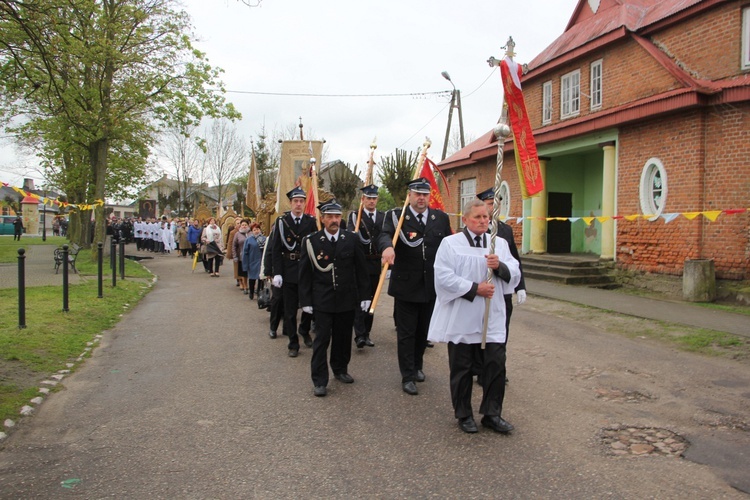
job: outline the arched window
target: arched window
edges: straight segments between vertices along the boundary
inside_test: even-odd
[[[640,200],[641,210],[644,215],[650,215],[649,220],[652,221],[657,219],[666,205],[667,193],[667,176],[665,168],[662,163],[658,158],[651,158],[644,164],[640,182]]]

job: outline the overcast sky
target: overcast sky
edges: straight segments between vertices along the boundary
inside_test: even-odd
[[[264,122],[267,132],[303,121],[306,130],[327,141],[328,161],[338,159],[359,167],[362,178],[372,139],[377,136],[376,161],[397,149],[417,150],[427,135],[432,141],[429,158],[440,161],[448,116],[449,97],[433,95],[380,97],[376,94],[418,94],[452,90],[451,84],[440,75],[445,69],[461,93],[466,143],[492,129],[501,112],[502,88],[497,68],[490,68],[486,61],[491,55],[500,58],[509,35],[515,39],[518,63],[528,63],[563,32],[578,0],[526,0],[518,2],[481,0],[263,0],[258,8],[250,8],[235,0],[184,0],[184,6],[193,18],[199,49],[206,52],[211,63],[222,68],[229,99],[244,116],[237,127],[245,137],[256,136]],[[7,146],[0,160],[0,180],[20,184],[23,173],[12,169]],[[263,93],[349,95],[372,97],[325,97],[269,95]],[[17,160],[32,167],[35,160]],[[453,125],[458,127],[458,115],[454,112]]]

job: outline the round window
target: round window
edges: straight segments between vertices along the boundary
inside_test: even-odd
[[[502,181],[500,188],[500,194],[502,199],[500,203],[500,210],[499,214],[501,219],[507,219],[508,215],[510,211],[510,191],[508,183],[506,181]]]
[[[641,177],[640,184],[640,199],[641,211],[651,221],[656,220],[661,214],[666,204],[667,192],[667,176],[666,171],[661,161],[657,158],[650,158],[644,166]]]

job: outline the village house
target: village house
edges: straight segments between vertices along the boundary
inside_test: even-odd
[[[530,62],[521,81],[530,122],[536,139],[545,189],[539,196],[522,200],[511,140],[504,143],[501,214],[509,220],[522,254],[591,254],[626,270],[681,275],[686,261],[701,259],[713,260],[717,279],[750,279],[750,112],[750,4],[746,1],[706,0],[579,0],[564,33]],[[464,202],[495,183],[497,140],[490,131],[443,161],[440,166],[447,177],[450,193],[460,193],[447,211],[458,212]]]

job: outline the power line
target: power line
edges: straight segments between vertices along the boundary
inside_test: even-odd
[[[437,95],[438,96],[443,96],[448,95],[452,92],[449,90],[428,92],[408,93],[371,94],[325,94],[303,93],[263,92],[259,91],[226,90],[227,93],[244,94],[258,95],[279,96],[304,97],[382,97],[420,97]]]

